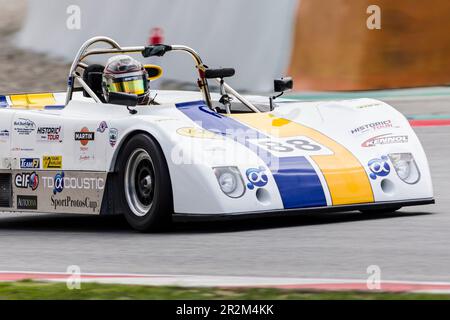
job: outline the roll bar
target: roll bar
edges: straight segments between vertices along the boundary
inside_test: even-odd
[[[98,103],[102,103],[96,95],[83,80],[81,76],[77,71],[78,68],[85,69],[88,65],[82,61],[91,55],[128,53],[140,53],[145,57],[158,56],[162,56],[169,51],[181,51],[190,55],[193,59],[199,74],[198,85],[201,92],[206,103],[210,108],[212,107],[210,91],[207,80],[205,76],[205,72],[207,68],[203,63],[199,55],[192,48],[182,45],[158,45],[144,46],[122,47],[115,41],[109,37],[99,36],[87,40],[80,48],[71,66],[68,79],[66,100],[65,102],[66,106],[72,99],[74,87],[74,81],[77,80],[90,96]],[[243,97],[239,95],[236,91],[226,84],[225,88],[234,96],[250,109],[256,112],[261,112]],[[110,48],[96,48],[90,49],[91,46],[100,43],[110,44]]]

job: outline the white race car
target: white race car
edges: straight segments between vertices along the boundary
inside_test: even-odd
[[[384,102],[369,99],[317,102],[303,102],[252,96],[242,96],[222,80],[234,74],[234,69],[208,69],[196,52],[189,47],[161,45],[136,47],[122,47],[110,38],[96,37],[89,40],[81,47],[70,69],[67,93],[0,95],[0,212],[37,212],[105,215],[124,214],[132,227],[141,231],[155,230],[166,226],[175,218],[195,217],[220,218],[275,215],[284,216],[305,212],[360,210],[364,212],[394,211],[404,206],[434,203],[432,185],[427,158],[419,141],[405,117]],[[117,93],[105,104],[100,98],[99,69],[85,63],[87,57],[100,54],[137,53],[145,57],[159,56],[176,51],[184,52],[192,56],[199,74],[198,82],[199,92],[153,90],[154,105],[138,106],[136,96]],[[281,93],[293,86],[289,78],[275,81],[276,91]],[[219,94],[210,94],[208,79],[218,82]],[[153,77],[160,76],[158,67],[147,66]],[[97,43],[106,43],[108,48],[99,48]]]

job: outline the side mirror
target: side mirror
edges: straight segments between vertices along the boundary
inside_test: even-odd
[[[163,69],[159,66],[155,65],[144,65],[144,67],[148,74],[148,80],[150,81],[155,80],[161,77],[163,73]]]
[[[115,92],[110,92],[108,96],[108,103],[113,104],[122,105],[130,107],[135,107],[138,103],[138,96],[134,94],[123,93]]]
[[[293,88],[293,81],[291,77],[287,77],[285,78],[275,79],[274,82],[274,91],[277,92],[282,92],[290,90],[294,89]]]
[[[273,111],[275,107],[274,102],[274,100],[283,95],[284,92],[293,89],[293,81],[291,77],[287,77],[285,78],[275,79],[274,82],[274,91],[280,94],[270,97],[269,99],[270,107],[270,111]]]
[[[221,78],[231,77],[234,76],[235,72],[235,69],[233,68],[222,68],[220,69],[206,69],[205,73],[205,77],[208,79]]]

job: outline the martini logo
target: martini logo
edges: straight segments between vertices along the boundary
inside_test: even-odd
[[[374,147],[379,145],[394,144],[403,143],[407,143],[408,141],[408,136],[406,135],[400,135],[394,136],[391,134],[383,134],[385,135],[380,135],[369,139],[365,141],[360,145],[363,147]]]
[[[86,146],[90,141],[94,141],[95,139],[95,133],[90,131],[89,130],[87,127],[83,127],[80,132],[75,132],[75,141],[80,141],[80,142],[82,146]]]
[[[62,156],[43,156],[43,168],[46,169],[62,169]]]
[[[63,141],[62,136],[62,126],[43,126],[37,128],[37,141],[48,142],[61,142]]]
[[[15,178],[15,185],[17,188],[21,188],[25,189],[30,188],[34,191],[38,188],[39,184],[39,177],[37,173],[35,172],[31,173],[21,173],[16,175]]]

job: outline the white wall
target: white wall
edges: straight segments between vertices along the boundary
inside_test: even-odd
[[[297,0],[138,0],[130,1],[108,0],[29,0],[28,17],[24,26],[16,40],[19,46],[71,60],[82,43],[90,37],[100,35],[112,37],[122,45],[146,45],[152,27],[163,27],[165,42],[169,44],[185,44],[199,52],[206,64],[211,67],[236,67],[236,75],[229,83],[240,89],[255,91],[271,91],[273,79],[284,74],[289,64],[297,4]],[[151,62],[158,63],[163,66],[166,79],[188,81],[197,79],[191,58],[180,53],[171,53],[162,58],[152,58]],[[81,9],[81,30],[69,30],[65,24],[69,16],[66,12],[68,5],[78,5]]]

